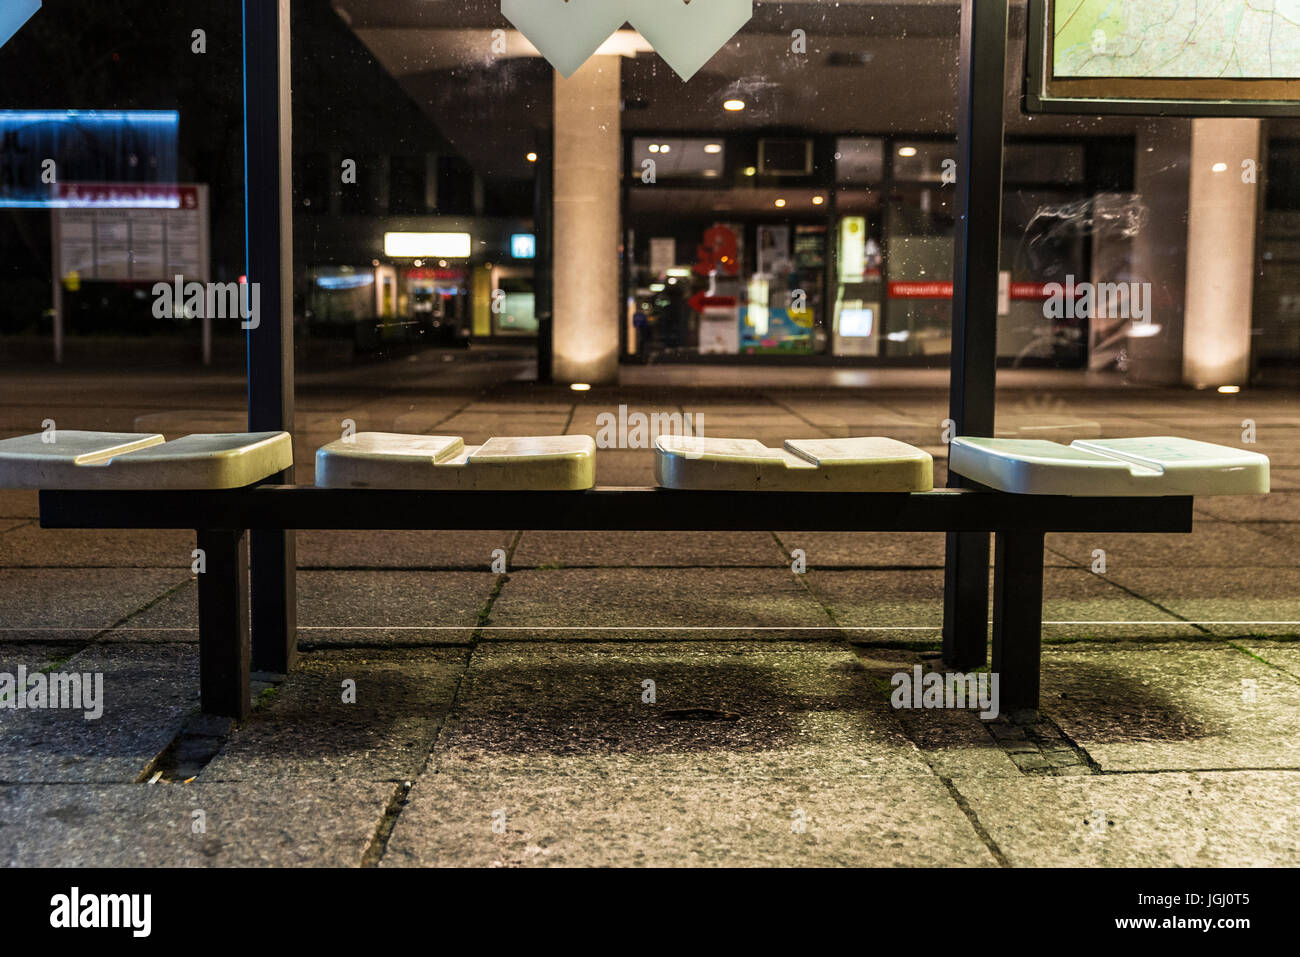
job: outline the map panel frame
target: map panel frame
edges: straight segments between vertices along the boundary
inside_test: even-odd
[[[1218,117],[1300,117],[1300,77],[1284,79],[1205,78],[1058,77],[1054,75],[1054,0],[1028,0],[1027,44],[1023,111],[1032,114],[1059,114]]]

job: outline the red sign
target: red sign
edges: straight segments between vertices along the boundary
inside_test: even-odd
[[[889,299],[951,299],[954,293],[954,284],[950,282],[890,282],[888,289]],[[1010,299],[1015,300],[1046,300],[1052,296],[1047,287],[1055,285],[1064,290],[1063,284],[1033,283],[1022,283],[1010,284]]]
[[[53,198],[58,205],[67,208],[160,208],[198,210],[198,187],[172,184],[92,183],[57,183],[55,187]]]
[[[435,280],[460,281],[465,278],[464,270],[441,268],[423,268],[419,269],[411,269],[406,272],[407,279],[418,280]]]
[[[709,296],[703,291],[697,293],[688,300],[688,304],[694,311],[702,313],[706,308],[715,307],[736,307],[738,298],[731,296]]]
[[[888,288],[889,299],[951,299],[955,288],[953,282],[890,282]]]

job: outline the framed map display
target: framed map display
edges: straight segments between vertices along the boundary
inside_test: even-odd
[[[1031,113],[1062,113],[1209,116],[1300,116],[1300,0],[1030,0],[1025,110]]]

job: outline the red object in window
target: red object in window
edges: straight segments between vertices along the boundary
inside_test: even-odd
[[[697,293],[688,300],[688,304],[694,311],[702,313],[707,307],[734,307],[738,304],[736,297],[728,296],[710,296],[702,291]]]
[[[701,245],[697,249],[697,261],[694,267],[694,272],[700,275],[708,275],[716,270],[728,275],[738,275],[740,270],[738,240],[733,230],[723,225],[714,225],[705,231]]]

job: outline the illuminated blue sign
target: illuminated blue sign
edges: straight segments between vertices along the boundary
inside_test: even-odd
[[[4,46],[14,35],[41,7],[41,0],[5,0],[0,6],[0,47]]]
[[[520,233],[511,235],[511,256],[516,259],[534,259],[536,254],[536,240],[534,234],[526,233]]]
[[[72,184],[122,185],[136,188],[124,190],[124,194],[143,192],[138,187],[170,187],[151,191],[165,194],[155,201],[129,203],[133,205],[157,205],[175,208],[178,161],[179,112],[171,111],[0,110],[0,208],[43,208],[98,204],[92,201],[80,203],[70,198]]]

